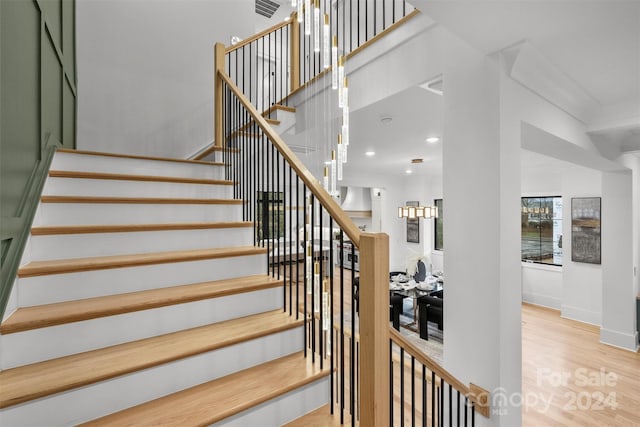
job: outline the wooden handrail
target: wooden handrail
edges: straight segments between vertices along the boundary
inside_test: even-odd
[[[269,138],[276,148],[319,201],[357,247],[360,247],[360,240],[361,232],[355,224],[345,213],[314,176],[298,158],[282,139],[271,127],[253,105],[233,82],[229,76],[223,71],[219,70],[218,75],[227,85],[244,106],[262,130]]]
[[[414,17],[421,13],[418,9],[413,11],[367,41],[346,55],[346,59],[347,61],[363,51],[369,46],[376,41],[394,31]],[[296,93],[314,83],[326,74],[331,72],[332,66],[329,67],[320,72],[304,84],[300,85],[296,88],[292,88],[291,92],[286,96],[279,103],[289,98]]]
[[[409,341],[397,331],[389,326],[389,335],[392,341],[405,350],[419,362],[437,375],[441,379],[452,386],[462,394],[470,399],[476,406],[477,412],[489,419],[489,392],[473,384],[467,386],[460,381],[431,358],[422,352],[419,348]]]
[[[288,21],[284,21],[262,31],[246,39],[245,39],[234,45],[227,47],[224,54],[227,54],[251,43],[270,33],[282,28],[288,25],[292,22],[297,22],[292,18]]]

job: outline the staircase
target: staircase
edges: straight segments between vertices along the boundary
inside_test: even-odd
[[[283,312],[283,281],[268,275],[267,250],[253,245],[253,223],[241,222],[242,201],[232,199],[234,183],[223,179],[224,164],[214,161],[187,161],[60,150],[55,155],[36,217],[15,290],[19,308],[0,324],[1,365],[0,380],[0,426],[119,425],[281,425],[328,403],[330,368],[320,369],[318,359],[305,358],[303,318]]]

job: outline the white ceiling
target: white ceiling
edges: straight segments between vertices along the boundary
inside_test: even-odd
[[[416,0],[411,3],[439,23],[487,54],[494,53],[526,40],[562,73],[572,80],[599,105],[604,107],[616,104],[640,105],[640,0]],[[351,114],[352,141],[359,142],[350,146],[349,171],[360,170],[399,176],[408,168],[421,175],[440,174],[442,166],[442,141],[430,146],[424,141],[427,136],[442,134],[442,98],[432,93],[416,88],[412,88]],[[640,148],[640,134],[635,127],[601,132],[612,143],[624,150]],[[522,167],[539,167],[541,157],[531,164],[525,155]],[[421,165],[410,165],[410,159],[422,156],[426,161]],[[388,115],[394,119],[390,124],[382,125],[380,118]],[[370,150],[377,152],[374,158],[365,157],[364,152]],[[281,9],[285,10],[288,2],[284,1]]]
[[[550,0],[435,0],[415,0],[413,4],[436,21],[487,54],[499,51],[526,39],[534,46],[552,63],[574,81],[602,105],[615,104],[633,99],[640,99],[640,1],[634,0]]]

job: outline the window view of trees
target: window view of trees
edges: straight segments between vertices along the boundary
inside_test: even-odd
[[[521,259],[525,261],[556,265],[562,265],[562,197],[523,197],[521,205]]]
[[[434,221],[434,250],[443,250],[443,199],[437,199],[433,201],[438,210],[438,217]]]

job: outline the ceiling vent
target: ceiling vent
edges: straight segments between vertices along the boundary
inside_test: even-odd
[[[270,0],[255,0],[255,13],[259,14],[268,18],[271,18],[280,6],[280,4]]]

